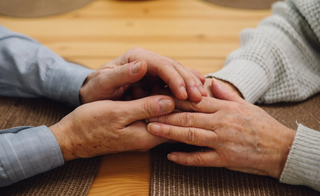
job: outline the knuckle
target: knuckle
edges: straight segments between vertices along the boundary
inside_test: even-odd
[[[139,47],[134,47],[129,50],[129,51],[134,53],[139,52],[144,52],[145,50],[143,48]]]
[[[191,143],[195,143],[193,142],[196,141],[196,136],[195,129],[191,127],[189,127],[187,131],[187,139],[186,137],[187,142]]]
[[[171,133],[173,130],[174,129],[170,126],[164,128],[163,126],[161,129],[163,133],[163,136],[166,138],[171,138]]]
[[[151,104],[151,103],[147,101],[148,102],[144,102],[142,105],[143,111],[145,112],[146,116],[152,117],[160,113],[158,111],[156,108],[155,106],[154,108],[154,104]]]
[[[195,154],[194,159],[193,157],[193,161],[194,165],[198,166],[203,165],[205,161],[201,155],[199,154]]]
[[[182,121],[182,123],[183,125],[189,127],[187,126],[192,126],[194,122],[194,115],[192,113],[188,112],[184,114],[181,119]]]
[[[172,65],[174,67],[183,67],[182,64],[176,61],[174,61]]]
[[[201,106],[204,105],[204,106],[207,104],[202,101],[199,102],[190,102],[190,106],[193,111],[197,111],[201,110]]]
[[[145,52],[145,50],[143,48],[139,47],[136,47],[129,49],[122,57],[127,61],[125,62],[130,63],[132,59],[136,59],[139,55],[140,54]]]

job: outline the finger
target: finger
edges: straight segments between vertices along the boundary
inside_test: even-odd
[[[219,81],[214,78],[212,78],[212,82],[211,87],[212,92],[216,98],[229,101],[242,102],[243,102],[243,100],[237,92],[238,90],[234,87],[232,90],[229,86],[229,88],[221,83],[221,81]]]
[[[130,140],[135,142],[131,144],[134,146],[132,146],[134,150],[143,151],[149,150],[150,149],[158,145],[170,141],[167,139],[155,136],[151,134],[147,131],[147,126],[144,122],[140,121],[136,121],[128,126],[126,129],[129,130],[126,132],[130,134]]]
[[[191,101],[200,101],[202,97],[202,95],[199,89],[200,85],[201,87],[202,85],[201,81],[197,78],[190,72],[179,63],[175,61],[175,62],[172,63],[172,65],[182,78],[184,80],[186,87],[188,95],[188,99]],[[172,91],[170,84],[169,85],[169,86]],[[159,68],[160,69],[163,67]]]
[[[202,81],[195,75],[190,71],[190,69],[187,70],[191,73],[192,77],[193,75],[194,80],[198,81],[197,84],[198,82],[198,86],[197,86],[202,96],[207,96],[207,92],[204,88],[204,85]]]
[[[163,116],[146,119],[146,122],[149,123],[155,122],[182,127],[193,127],[203,129],[211,130],[215,130],[214,123],[215,119],[210,115],[202,113],[197,113],[183,112],[181,113],[174,113]]]
[[[174,99],[175,101],[175,107],[178,109],[185,111],[197,112],[210,113],[214,113],[218,111],[224,103],[220,100],[214,98],[208,97],[203,97],[201,101],[199,102],[193,102],[185,100],[185,101]]]
[[[136,82],[143,78],[147,71],[147,65],[145,61],[144,60],[140,60],[134,62],[125,64],[121,66],[116,66],[113,70],[111,74],[108,74],[108,76],[105,80],[105,83],[109,84],[112,88],[116,88]]]
[[[127,124],[129,124],[138,120],[142,120],[150,118],[167,114],[173,111],[174,109],[174,102],[172,98],[168,96],[156,95],[158,96],[152,96],[132,101],[125,102],[121,101],[115,102],[114,103],[118,105],[119,111],[118,115],[122,115],[126,117],[125,119]]]
[[[175,97],[181,100],[186,100],[189,96],[187,90],[185,81],[183,78],[174,67],[169,64],[165,64],[161,63],[164,65],[153,69],[157,69],[156,74],[159,77],[168,85]],[[197,93],[200,95],[191,95],[193,96],[191,97],[197,96],[200,98],[201,96],[199,92]],[[189,85],[189,93],[191,92],[194,94],[191,90]],[[148,70],[149,72],[149,68],[148,66]]]
[[[204,84],[206,79],[204,78],[206,77],[202,76],[200,72],[195,69],[188,68],[188,70],[196,76],[202,83],[203,84]]]
[[[214,146],[217,141],[217,134],[212,131],[210,131],[202,129],[190,127],[183,127],[175,126],[159,123],[149,123],[147,127],[148,131],[152,134],[156,136],[162,137],[171,140],[173,140],[188,144],[200,146]]]
[[[122,62],[128,62],[133,61],[139,59],[143,59],[147,61],[148,65],[148,73],[153,76],[157,76],[161,78],[166,84],[168,84],[171,90],[176,97],[181,100],[185,100],[189,97],[186,88],[186,84],[184,79],[177,71],[173,66],[174,60],[167,58],[169,57],[164,57],[150,51],[145,50],[141,48],[133,48],[123,55],[124,56],[119,57],[117,61]],[[200,100],[201,95],[199,98],[193,100]],[[192,94],[191,97],[195,97]],[[190,91],[193,92],[193,90]]]
[[[167,158],[172,161],[179,164],[183,165],[192,166],[214,167],[224,167],[224,165],[223,160],[222,160],[217,152],[213,150],[207,150],[209,151],[199,152],[186,153],[182,152],[175,152],[168,154]]]

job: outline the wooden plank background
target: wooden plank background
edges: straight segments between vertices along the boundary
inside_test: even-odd
[[[245,28],[254,28],[262,18],[270,15],[270,10],[241,10],[213,5],[199,0],[156,0],[134,1],[110,0],[96,0],[90,4],[78,10],[64,14],[48,17],[23,19],[0,16],[0,24],[10,29],[33,37],[66,59],[82,64],[93,69],[97,69],[102,65],[126,52],[130,48],[138,46],[175,59],[180,62],[186,67],[198,69],[203,74],[217,71],[221,68],[227,55],[234,50],[239,47],[239,32]],[[146,153],[124,153],[104,156],[98,175],[88,195],[148,195],[149,191],[150,167],[150,154]]]

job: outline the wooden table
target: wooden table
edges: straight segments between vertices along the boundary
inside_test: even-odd
[[[261,19],[271,14],[269,10],[239,10],[217,6],[198,0],[167,0],[133,1],[107,0],[97,0],[89,5],[79,10],[57,16],[31,19],[12,18],[0,16],[0,24],[12,30],[26,34],[36,39],[65,58],[92,68],[96,69],[105,63],[119,56],[132,47],[138,46],[175,59],[180,62],[186,67],[198,69],[203,74],[217,71],[221,68],[227,55],[232,51],[239,47],[239,34],[242,29],[256,26]],[[104,156],[97,176],[88,195],[149,195],[150,166],[150,152],[142,153],[135,153],[131,152]]]

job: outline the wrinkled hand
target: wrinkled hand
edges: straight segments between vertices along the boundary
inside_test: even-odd
[[[133,48],[125,53],[125,54],[101,67],[101,68],[89,75],[80,90],[80,98],[83,104],[99,100],[119,100],[130,86],[139,89],[135,91],[135,97],[143,97],[151,94],[145,94],[144,87],[153,85],[160,82],[163,86],[167,84],[174,96],[181,100],[186,100],[187,98],[192,101],[200,101],[202,97],[207,95],[203,87],[204,77],[197,71],[184,68],[181,64],[167,57],[161,56],[155,53],[139,48]],[[136,95],[140,93],[142,95]]]
[[[192,166],[200,166],[225,167],[232,170],[261,175],[267,175],[272,177],[279,178],[282,171],[295,135],[295,131],[284,126],[270,116],[262,109],[245,101],[237,94],[224,88],[219,83],[213,82],[212,87],[213,94],[217,97],[223,97],[227,100],[221,100],[209,97],[203,98],[202,101],[197,103],[193,102],[176,100],[176,107],[182,110],[191,112],[176,113],[156,118],[149,119],[148,129],[153,135],[193,145],[210,147],[210,151],[188,153],[178,152],[174,152],[168,155],[168,159],[180,164]]]
[[[166,139],[157,137],[152,135],[147,131],[145,121],[140,121],[148,118],[167,114],[173,111],[174,107],[174,101],[169,96],[153,96],[133,101],[99,101],[83,105],[79,107],[56,124],[50,127],[58,142],[63,154],[65,161],[67,161],[78,158],[86,158],[104,154],[121,152],[126,151],[145,151],[157,145],[167,141]]]

